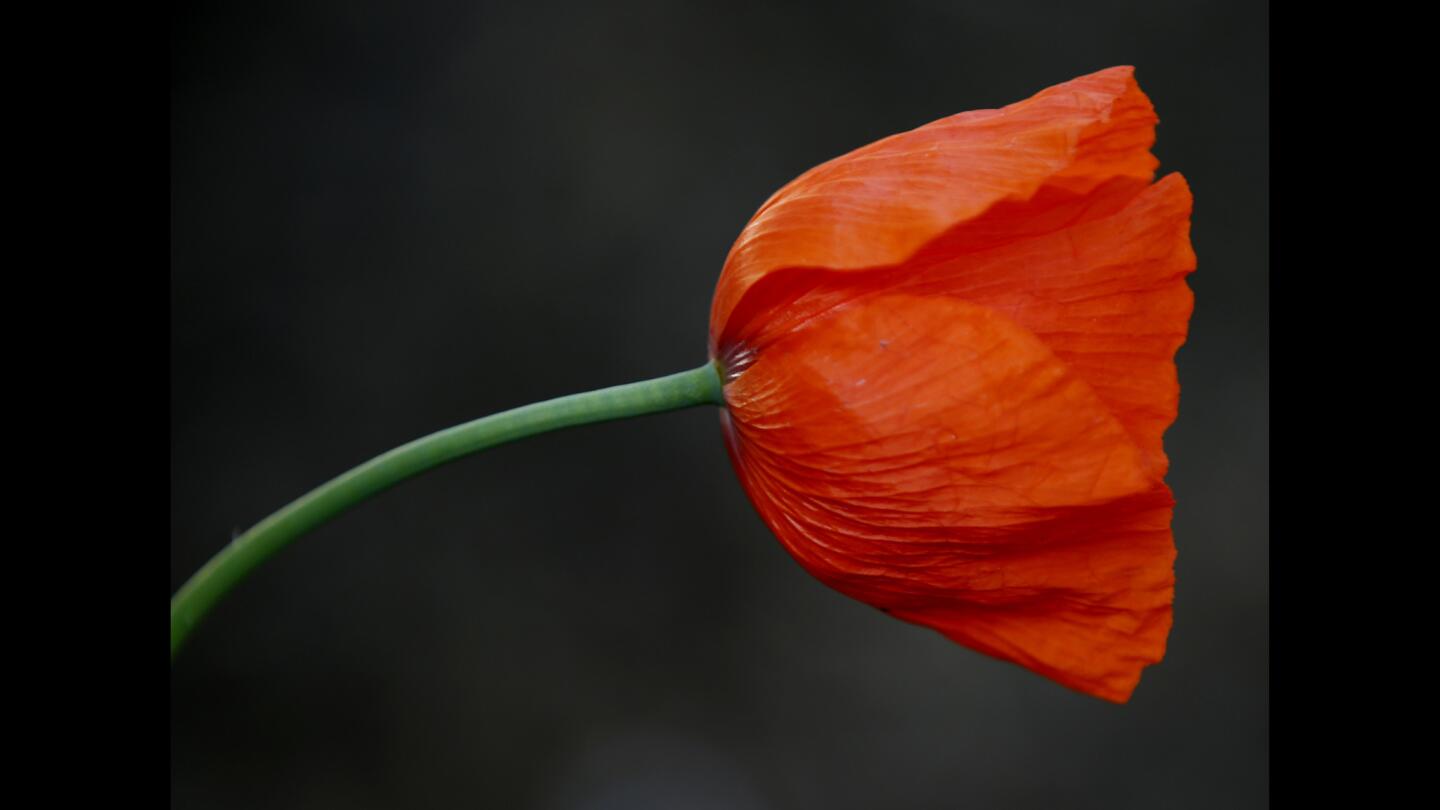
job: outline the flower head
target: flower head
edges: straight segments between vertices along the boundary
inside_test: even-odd
[[[1190,191],[1178,173],[1153,182],[1155,113],[1127,67],[1116,67],[1064,83],[1002,109],[962,113],[867,146],[806,172],[773,195],[749,221],[727,258],[711,310],[710,353],[724,368],[725,431],[732,461],[759,514],[800,564],[825,584],[906,621],[933,628],[965,646],[1017,663],[1083,692],[1121,703],[1129,698],[1144,666],[1162,659],[1171,622],[1174,549],[1162,434],[1175,418],[1179,393],[1173,355],[1185,338],[1193,299],[1184,277],[1196,267],[1189,241]]]

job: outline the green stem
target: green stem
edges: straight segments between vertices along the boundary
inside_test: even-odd
[[[510,441],[563,428],[709,404],[723,405],[720,377],[713,362],[693,370],[651,380],[562,397],[513,409],[443,430],[395,448],[319,486],[268,517],[226,546],[182,586],[171,601],[171,661],[191,632],[217,602],[255,568],[292,541],[367,498],[434,467]]]

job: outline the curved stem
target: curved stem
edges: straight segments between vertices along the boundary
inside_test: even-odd
[[[387,452],[315,488],[268,517],[227,545],[181,587],[171,600],[171,660],[194,628],[220,599],[255,568],[293,540],[367,498],[420,473],[479,451],[529,436],[563,428],[709,404],[723,405],[720,377],[713,362],[692,370],[651,380],[562,397],[513,409],[433,433]]]

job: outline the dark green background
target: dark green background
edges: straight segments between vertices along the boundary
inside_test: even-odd
[[[1002,106],[1076,75],[1129,63],[1158,107],[1161,171],[1182,170],[1195,190],[1196,306],[1190,341],[1180,352],[1181,414],[1167,438],[1176,495],[1177,598],[1168,658],[1147,672],[1131,704],[1117,708],[965,649],[827,590],[794,564],[754,513],[727,462],[714,410],[695,410],[541,437],[442,469],[361,507],[282,554],[215,611],[171,670],[171,779],[174,808],[465,807],[544,808],[1242,808],[1268,805],[1268,5],[1251,2],[600,3],[567,0],[523,3],[191,2],[175,12],[172,55],[172,590],[232,535],[315,484],[378,452],[432,430],[532,400],[678,371],[703,363],[709,300],[730,241],[769,193],[809,166],[884,136],[966,109]]]

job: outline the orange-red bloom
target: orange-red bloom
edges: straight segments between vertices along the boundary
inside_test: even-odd
[[[760,515],[799,563],[827,585],[904,620],[931,627],[966,646],[1022,665],[1074,688],[1115,702],[1129,699],[1144,666],[1162,659],[1171,622],[1174,549],[1162,434],[1177,416],[1178,388],[1173,356],[1185,338],[1193,297],[1184,279],[1196,266],[1188,235],[1192,195],[1178,173],[1154,182],[1154,111],[1127,67],[1116,67],[1059,85],[1003,109],[959,114],[883,140],[816,167],[779,190],[752,218],[729,253],[713,302],[709,350],[725,369],[725,431],[734,466]]]

